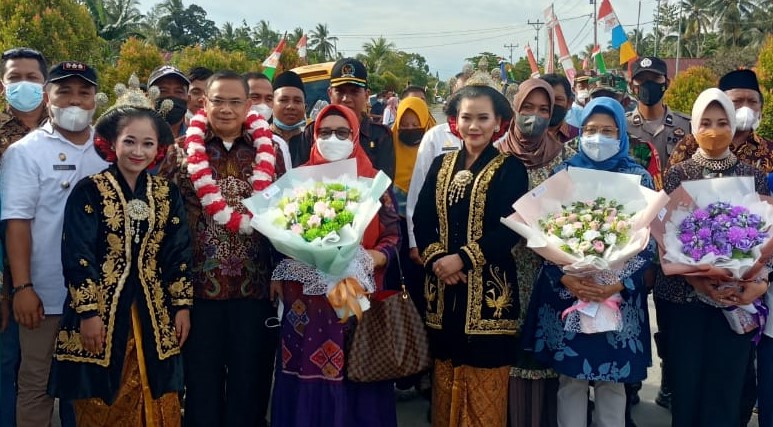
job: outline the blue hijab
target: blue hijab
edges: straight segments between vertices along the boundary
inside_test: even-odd
[[[588,103],[583,110],[581,118],[581,125],[584,126],[590,117],[596,113],[601,113],[613,117],[616,123],[620,137],[620,150],[612,157],[603,161],[595,161],[588,157],[583,151],[581,142],[580,141],[578,153],[567,161],[566,164],[576,167],[614,172],[629,169],[634,169],[640,165],[630,158],[629,151],[629,140],[627,132],[627,123],[624,110],[621,104],[612,98],[602,97],[593,100]]]

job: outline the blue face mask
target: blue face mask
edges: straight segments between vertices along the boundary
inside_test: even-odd
[[[612,157],[620,151],[621,140],[597,133],[590,136],[581,136],[580,143],[581,150],[593,161],[600,162],[604,161]]]
[[[6,98],[11,107],[21,112],[29,112],[35,110],[42,103],[43,97],[43,85],[39,83],[23,81],[11,83],[5,85],[5,90]]]
[[[306,119],[304,118],[298,122],[292,125],[288,125],[282,122],[275,116],[273,119],[273,124],[277,126],[280,129],[286,131],[291,131],[303,128],[306,124]]]

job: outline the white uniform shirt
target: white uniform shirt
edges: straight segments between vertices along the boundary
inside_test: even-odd
[[[435,126],[425,133],[420,143],[415,164],[413,171],[407,199],[406,217],[409,242],[409,247],[412,248],[416,247],[412,218],[419,195],[434,158],[443,154],[459,150],[462,146],[462,141],[456,136],[452,134],[448,123],[443,123]]]
[[[72,189],[80,179],[104,170],[109,164],[98,155],[93,144],[93,129],[88,141],[80,146],[68,141],[48,122],[8,148],[4,153],[0,167],[3,207],[1,219],[31,219],[32,250],[30,264],[32,284],[43,304],[46,314],[57,315],[62,313],[67,290],[63,275],[61,247],[65,204]]]
[[[289,149],[288,143],[281,137],[275,134],[274,134],[272,138],[278,145],[282,153],[285,165],[286,172],[293,168],[293,165]]]

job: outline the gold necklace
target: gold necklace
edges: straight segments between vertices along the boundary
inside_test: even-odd
[[[150,209],[147,203],[138,199],[133,199],[127,203],[126,209],[127,215],[130,219],[130,233],[134,238],[134,243],[139,243],[139,237],[140,231],[139,226],[141,221],[148,220]]]
[[[704,156],[700,151],[696,151],[692,156],[692,160],[696,162],[700,166],[704,168],[708,169],[712,171],[724,171],[729,169],[734,166],[737,162],[737,158],[732,152],[726,157],[722,159],[711,159]]]
[[[472,182],[474,177],[473,173],[468,170],[460,170],[455,175],[449,187],[448,201],[450,206],[454,205],[455,203],[464,198],[466,187]]]

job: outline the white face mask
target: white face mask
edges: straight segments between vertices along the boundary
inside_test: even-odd
[[[265,103],[251,105],[250,109],[258,113],[267,121],[271,119],[273,113],[273,109]]]
[[[750,130],[755,131],[759,127],[760,123],[760,113],[753,110],[749,107],[744,106],[736,110],[736,129],[742,131],[748,131]]]
[[[319,138],[317,141],[317,148],[321,155],[328,161],[333,162],[349,158],[349,157],[353,151],[353,142],[349,139],[340,140],[335,135],[331,135],[328,139]]]
[[[581,150],[591,159],[598,162],[604,161],[612,157],[619,152],[621,143],[619,139],[608,137],[597,133],[591,136],[582,136],[580,142]]]
[[[90,125],[96,109],[86,110],[76,106],[72,106],[64,108],[51,105],[52,120],[54,124],[70,132],[79,132],[84,130]]]
[[[576,96],[578,103],[583,104],[589,99],[589,90],[587,89],[580,89],[582,90],[578,90]]]

